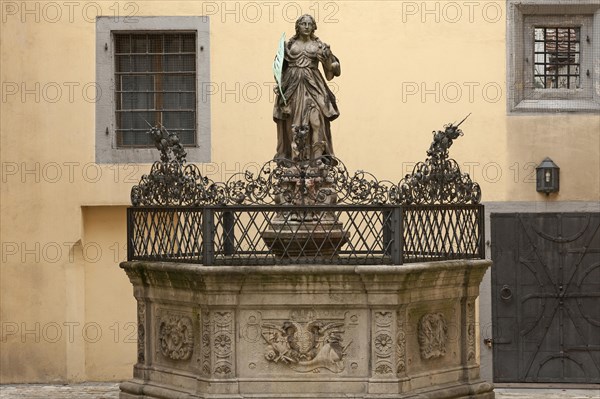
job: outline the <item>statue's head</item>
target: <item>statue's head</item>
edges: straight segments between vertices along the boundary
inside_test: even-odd
[[[307,22],[311,24],[312,26],[311,33],[311,37],[314,36],[314,33],[317,29],[317,25],[312,15],[308,14],[304,14],[297,19],[295,25],[295,29],[296,35],[300,35],[300,31],[302,24]]]

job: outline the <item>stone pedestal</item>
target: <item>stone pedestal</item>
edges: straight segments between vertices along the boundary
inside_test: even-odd
[[[436,262],[395,266],[276,266],[210,267],[188,264],[137,262],[121,263],[134,286],[134,294],[138,302],[138,361],[134,368],[134,379],[121,384],[121,399],[268,398],[468,398],[490,399],[494,397],[492,385],[479,379],[479,341],[475,307],[481,279],[491,262],[479,260]]]
[[[285,258],[303,256],[312,258],[317,257],[331,257],[337,254],[348,240],[349,233],[343,230],[343,224],[339,222],[330,221],[326,220],[315,221],[297,220],[299,221],[281,220],[275,220],[271,222],[266,230],[261,232],[261,236],[271,251],[277,256]]]

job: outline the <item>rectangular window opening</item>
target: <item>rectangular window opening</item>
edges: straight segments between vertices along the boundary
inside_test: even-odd
[[[188,146],[196,146],[196,79],[196,33],[179,32],[175,33],[114,33],[115,51],[115,86],[116,138],[118,147],[137,147],[142,148],[153,147],[153,141],[147,133],[151,126],[162,125],[171,132],[177,133],[182,144]]]

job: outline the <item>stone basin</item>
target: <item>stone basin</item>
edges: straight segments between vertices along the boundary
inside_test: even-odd
[[[125,262],[121,264],[131,280],[138,305],[138,361],[134,368],[134,379],[121,384],[120,399],[263,398],[468,398],[489,399],[494,397],[493,386],[479,378],[479,341],[476,307],[480,281],[491,262],[484,260],[454,260],[394,266],[295,265],[277,266],[210,266],[154,262]]]

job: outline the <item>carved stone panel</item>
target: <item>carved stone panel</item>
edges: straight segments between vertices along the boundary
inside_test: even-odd
[[[157,343],[159,352],[165,357],[173,360],[180,361],[188,360],[192,356],[194,343],[194,338],[193,323],[191,317],[181,314],[168,311],[163,311],[158,321],[158,328]]]
[[[266,321],[261,325],[262,335],[266,343],[264,355],[267,361],[282,364],[297,372],[314,372],[321,369],[326,369],[334,373],[341,373],[346,368],[345,359],[348,348],[353,342],[344,342],[344,322],[317,318],[316,312],[309,310],[292,310],[289,319],[275,323]]]
[[[466,355],[463,342],[466,342],[466,329],[463,325],[465,319],[463,315],[464,301],[450,300],[428,301],[426,305],[420,305],[408,304],[406,313],[405,334],[406,343],[405,347],[407,375],[435,370],[452,368],[460,366]]]
[[[364,356],[359,356],[358,352],[369,348],[358,325],[363,325],[364,314],[342,309],[333,309],[290,308],[286,309],[265,309],[258,311],[244,311],[241,316],[239,355],[243,364],[240,375],[260,375],[271,376],[277,374],[295,375],[301,378],[314,374],[358,375],[366,373],[368,365]]]
[[[202,371],[211,375],[216,378],[232,378],[234,375],[234,346],[235,338],[233,333],[234,329],[234,312],[227,310],[213,310],[202,313]]]
[[[393,366],[394,362],[395,347],[393,329],[393,312],[385,310],[376,310],[372,312],[372,353],[374,354],[372,366],[372,375],[377,378],[390,377],[395,374]]]
[[[234,335],[234,312],[227,310],[216,310],[204,309],[199,313],[201,334],[197,359],[201,374],[205,377],[212,378],[232,378],[235,372],[234,367],[235,336]]]
[[[212,333],[211,329],[212,325],[209,311],[203,310],[200,315],[201,323],[201,333],[200,356],[199,361],[202,373],[205,377],[209,377],[211,374],[211,369],[212,365],[211,358],[211,339]]]
[[[144,299],[137,299],[137,329],[138,333],[137,348],[137,363],[141,364],[145,363],[145,336],[146,314],[146,305]]]
[[[406,324],[406,306],[401,306],[397,312],[397,316],[396,323],[397,321],[396,336],[396,373],[399,375],[405,375],[407,370],[406,357],[406,334],[405,330]]]
[[[418,340],[422,359],[429,359],[442,357],[446,355],[446,345],[448,337],[448,328],[446,320],[442,313],[428,313],[421,317],[418,326]]]
[[[466,338],[467,342],[467,362],[472,363],[476,363],[476,335],[475,302],[475,298],[468,298],[466,305],[467,309],[466,310],[467,336]]]

